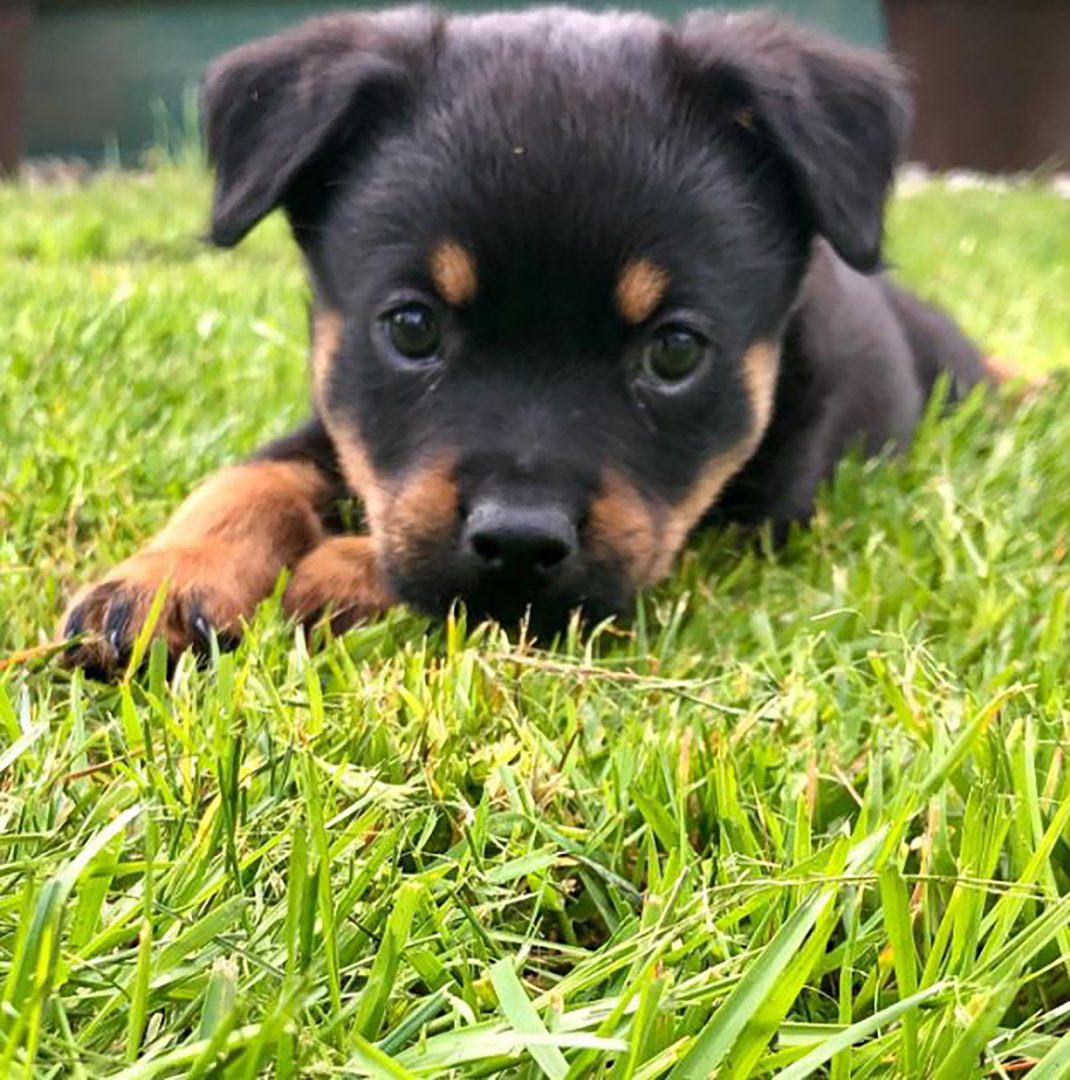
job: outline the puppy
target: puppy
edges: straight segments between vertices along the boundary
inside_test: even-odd
[[[628,611],[639,588],[664,576],[692,530],[707,520],[771,521],[777,527],[808,518],[817,488],[852,442],[871,450],[907,443],[940,371],[959,394],[987,376],[978,353],[945,316],[899,289],[881,273],[882,212],[909,117],[902,81],[890,62],[767,15],[692,15],[676,26],[642,15],[552,9],[453,18],[425,8],[323,18],[227,54],[208,71],[202,98],[208,153],[216,175],[210,239],[231,248],[276,207],[284,210],[307,266],[313,296],[310,363],[314,416],[304,428],[207,481],[148,546],[74,598],[62,633],[81,638],[70,659],[106,676],[121,665],[160,587],[168,591],[157,629],[173,655],[218,633],[233,637],[287,569],[286,609],[302,621],[330,612],[338,629],[400,601],[437,614],[460,598],[474,617],[527,618],[545,636],[581,607],[592,618]],[[342,532],[335,507],[355,494],[364,508],[364,529]]]

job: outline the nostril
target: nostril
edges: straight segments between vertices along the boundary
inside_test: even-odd
[[[549,570],[563,562],[570,552],[570,546],[562,540],[556,539],[547,539],[540,544],[534,552],[534,560],[537,567],[543,570]]]
[[[477,534],[471,539],[472,546],[476,553],[481,559],[489,564],[494,564],[500,562],[502,555],[502,549],[500,543],[492,536],[485,534]]]

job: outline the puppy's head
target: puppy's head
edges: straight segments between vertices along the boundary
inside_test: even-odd
[[[766,16],[694,16],[675,28],[646,17],[550,9],[524,14],[445,18],[424,10],[329,18],[228,54],[211,69],[203,95],[209,153],[217,175],[211,236],[231,246],[272,209],[283,207],[307,260],[315,296],[311,371],[317,408],[335,442],[347,479],[363,499],[384,568],[402,599],[435,611],[461,596],[474,612],[511,620],[529,608],[538,626],[553,627],[580,603],[595,616],[628,607],[636,588],[664,574],[687,534],[758,447],[774,407],[781,337],[816,237],[821,236],[852,266],[869,271],[879,264],[882,212],[906,118],[895,74],[885,62]]]

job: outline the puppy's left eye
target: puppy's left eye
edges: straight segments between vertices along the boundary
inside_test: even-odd
[[[643,349],[641,364],[643,372],[648,378],[657,382],[670,384],[682,382],[696,370],[707,354],[711,343],[701,334],[683,325],[669,325],[659,329]]]
[[[384,319],[390,343],[394,350],[404,358],[411,361],[424,361],[432,359],[438,352],[441,339],[441,332],[438,319],[432,308],[420,303],[408,303],[388,312]]]

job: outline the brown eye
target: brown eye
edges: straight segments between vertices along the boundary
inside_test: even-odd
[[[709,342],[704,336],[686,327],[669,325],[660,329],[645,347],[642,356],[642,367],[645,374],[653,380],[666,383],[681,382],[695,371],[707,353]]]
[[[424,304],[409,303],[395,309],[384,316],[391,345],[405,359],[419,361],[431,359],[437,354],[441,336],[438,320],[431,308]]]

